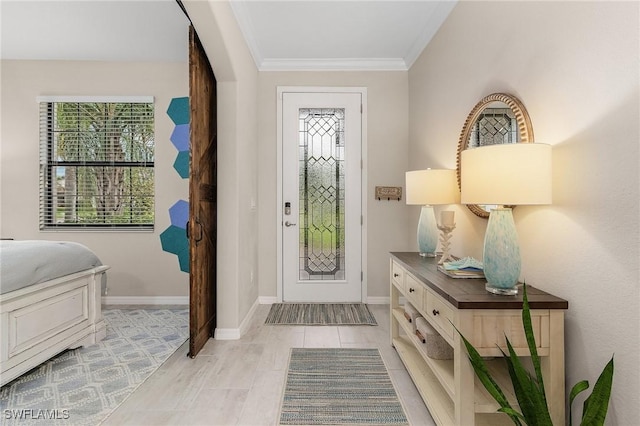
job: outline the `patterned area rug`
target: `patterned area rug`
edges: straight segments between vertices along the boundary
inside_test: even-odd
[[[103,312],[107,326],[107,337],[98,344],[64,352],[4,386],[0,390],[0,413],[3,425],[98,425],[164,362],[188,338],[188,309],[156,309],[142,310],[110,309]]]
[[[367,305],[362,303],[348,304],[308,303],[274,303],[271,308],[266,320],[264,324],[277,325],[377,325],[374,315],[370,311]]]
[[[325,348],[320,349],[292,348],[291,352],[280,416],[280,425],[346,425],[353,424],[364,425],[409,425],[408,421],[394,388],[378,349]]]

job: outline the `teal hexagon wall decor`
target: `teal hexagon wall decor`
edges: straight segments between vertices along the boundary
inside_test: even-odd
[[[168,106],[167,113],[175,125],[175,127],[170,137],[170,141],[178,151],[176,158],[173,164],[174,170],[184,179],[189,178],[189,163],[190,159],[189,150],[189,124],[190,120],[189,97],[181,97],[179,98],[173,98]],[[164,231],[160,235],[161,244],[163,250],[177,255],[179,263],[180,269],[185,272],[189,273],[189,242],[186,235],[186,230],[189,211],[188,202],[183,200],[179,200],[169,209],[169,213],[171,220],[171,225]]]
[[[172,225],[160,234],[160,238],[163,251],[169,252],[177,255],[181,271],[189,273],[189,243],[186,234],[186,229]]]
[[[189,151],[183,151],[179,152],[173,164],[173,167],[182,178],[187,179],[189,176],[189,172],[190,156]]]
[[[189,124],[190,118],[189,101],[189,97],[181,97],[179,98],[173,98],[170,103],[168,108],[167,113],[172,120],[176,125]]]

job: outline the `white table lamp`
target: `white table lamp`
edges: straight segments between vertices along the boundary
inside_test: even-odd
[[[517,284],[521,269],[521,261],[517,236],[511,208],[503,206],[546,204],[551,204],[551,176],[552,161],[550,145],[533,143],[519,143],[484,146],[463,151],[461,155],[461,203],[466,204],[479,204],[498,205],[499,207],[491,210],[484,241],[483,263],[487,291],[497,294],[517,295]]]
[[[406,204],[411,205],[422,205],[417,232],[417,239],[420,256],[435,257],[438,238],[438,230],[433,205],[458,203],[460,194],[457,186],[455,170],[441,169],[426,169],[406,172]]]

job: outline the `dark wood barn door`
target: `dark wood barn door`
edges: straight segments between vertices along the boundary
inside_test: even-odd
[[[216,80],[208,59],[193,26],[190,26],[189,34],[190,114],[190,146],[191,151],[189,197],[190,215],[188,228],[190,249],[190,332],[189,357],[195,357],[214,332],[216,324],[216,251],[217,229],[217,109]]]

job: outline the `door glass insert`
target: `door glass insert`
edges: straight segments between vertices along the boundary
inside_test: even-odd
[[[486,108],[479,117],[473,127],[469,142],[469,148],[497,144],[517,143],[518,127],[514,112],[509,108]]]
[[[345,213],[345,188],[344,157],[345,153],[344,126],[345,108],[304,108],[299,110],[299,224],[300,228],[299,245],[299,280],[345,280]]]

